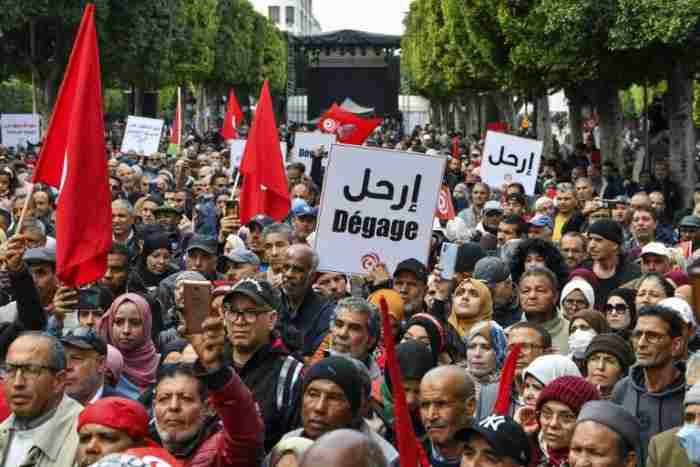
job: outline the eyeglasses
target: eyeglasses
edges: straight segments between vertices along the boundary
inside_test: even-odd
[[[579,309],[588,307],[589,303],[585,300],[567,299],[566,298],[563,302],[564,307],[569,307]]]
[[[18,372],[21,371],[23,376],[31,379],[39,377],[46,370],[53,372],[60,370],[47,365],[29,364],[17,364],[9,362],[6,362],[0,366],[0,372],[1,372],[8,377],[15,378]]]
[[[543,345],[528,343],[520,343],[522,353],[530,353],[534,351],[532,350],[539,349],[544,349]],[[509,352],[513,351],[515,347],[518,344],[509,344],[507,347],[507,351]]]
[[[224,314],[227,319],[234,322],[238,320],[242,316],[246,322],[252,323],[256,321],[259,315],[272,311],[273,310],[262,308],[253,308],[242,310],[235,308],[230,304],[224,303],[223,306]]]
[[[650,344],[655,344],[659,343],[662,339],[666,337],[666,335],[651,331],[634,331],[631,336],[632,340],[638,342],[643,338]]]
[[[626,304],[618,304],[614,305],[610,304],[606,304],[604,307],[604,310],[606,314],[617,314],[622,315],[626,314],[629,308]]]

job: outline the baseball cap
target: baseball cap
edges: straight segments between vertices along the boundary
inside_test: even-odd
[[[226,296],[225,301],[228,301],[233,295],[238,294],[248,297],[258,305],[271,308],[277,310],[280,306],[278,295],[275,290],[269,282],[262,280],[259,281],[252,278],[246,278],[238,282]]]
[[[218,243],[215,237],[199,234],[195,234],[191,239],[187,248],[187,253],[191,252],[192,250],[197,249],[202,250],[211,255],[216,256],[218,252]]]
[[[400,272],[411,272],[415,274],[418,280],[422,282],[426,282],[428,277],[428,271],[425,265],[424,266],[421,262],[414,258],[410,258],[399,263],[396,267],[394,273],[394,278],[396,278]]]
[[[683,321],[687,325],[697,326],[696,319],[690,306],[684,299],[676,297],[670,297],[660,301],[657,305],[663,306],[675,312]]]
[[[549,216],[543,215],[536,215],[530,220],[529,225],[540,228],[547,227],[552,230],[554,229],[554,224],[552,220]]]
[[[475,265],[473,273],[473,278],[483,282],[492,287],[499,283],[507,280],[510,276],[510,271],[508,266],[501,258],[487,256],[480,259]]]
[[[274,223],[275,221],[271,218],[263,214],[258,214],[249,221],[248,224],[249,228],[252,224],[256,224],[260,226],[260,228],[264,228]]]
[[[23,260],[28,264],[48,263],[55,264],[56,262],[56,257],[55,252],[48,248],[44,247],[37,248],[30,248],[24,253]]]
[[[316,217],[318,213],[318,209],[310,207],[308,204],[304,203],[300,204],[293,208],[292,213],[293,217],[300,217],[309,216]]]
[[[681,220],[679,227],[693,228],[700,229],[700,217],[692,215],[688,215],[690,216],[684,216]]]
[[[484,215],[488,215],[493,212],[503,213],[503,210],[500,203],[498,201],[492,200],[491,201],[487,201],[484,206],[482,211]]]
[[[512,418],[498,415],[492,415],[483,419],[477,423],[473,423],[470,427],[457,431],[454,437],[455,440],[467,442],[472,434],[476,433],[482,436],[491,446],[495,451],[513,459],[520,465],[528,465],[530,458],[530,448],[527,437],[520,425],[515,422]]]
[[[641,252],[640,256],[645,256],[643,255],[651,254],[665,257],[670,259],[670,253],[668,249],[662,243],[656,242],[651,242],[644,246]]]
[[[97,352],[101,355],[107,355],[107,343],[96,333],[94,329],[86,327],[77,327],[77,328],[66,330],[60,340],[63,344],[79,348],[85,350],[93,350]]]
[[[226,259],[231,262],[241,264],[245,264],[260,265],[261,262],[258,256],[253,252],[247,249],[239,249],[241,248],[232,250],[227,256],[226,254]]]

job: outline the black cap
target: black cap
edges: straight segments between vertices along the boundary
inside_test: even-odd
[[[525,433],[519,424],[515,422],[512,418],[498,415],[491,415],[477,423],[475,422],[469,427],[458,431],[454,437],[455,440],[467,442],[472,434],[476,433],[482,436],[491,446],[498,453],[510,457],[515,460],[518,465],[525,466],[529,464],[530,456],[530,446],[527,437]]]
[[[410,258],[399,263],[396,268],[394,272],[394,278],[396,278],[400,272],[411,272],[415,274],[418,281],[423,282],[427,282],[428,275],[428,271],[425,265],[416,259],[414,258]]]
[[[209,254],[215,256],[218,254],[218,242],[216,237],[199,234],[195,234],[191,239],[187,248],[187,253],[195,249],[203,250]]]
[[[279,295],[269,282],[262,280],[259,281],[251,278],[246,278],[236,283],[232,290],[226,294],[225,301],[228,301],[233,295],[238,294],[243,295],[251,299],[258,305],[271,308],[277,311],[280,307]]]
[[[65,345],[75,347],[86,350],[93,350],[97,352],[101,355],[107,355],[107,345],[103,339],[96,333],[94,329],[86,327],[78,327],[66,331],[60,341]]]

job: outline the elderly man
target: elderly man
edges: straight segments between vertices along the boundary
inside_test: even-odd
[[[590,401],[584,405],[579,414],[570,444],[569,455],[569,463],[571,467],[636,467],[640,445],[640,423],[630,412],[616,404],[606,401]],[[675,463],[659,465],[681,465]]]
[[[19,336],[10,346],[2,368],[5,375],[4,388],[6,401],[13,414],[0,425],[0,448],[2,465],[7,466],[31,465],[37,467],[73,467],[78,445],[78,436],[76,431],[77,417],[83,407],[64,393],[66,382],[66,357],[62,344],[55,338],[43,333],[27,333]]]
[[[362,407],[366,403],[369,391],[357,366],[350,360],[344,357],[334,356],[322,360],[312,366],[305,375],[302,408],[302,427],[287,434],[284,438],[302,436],[315,441],[325,434],[340,429],[353,429],[362,432],[379,445],[387,462],[391,464],[398,464],[398,454],[393,446],[373,431],[362,417]]]
[[[530,460],[530,446],[526,435],[522,428],[512,418],[496,415],[492,415],[477,423],[473,424],[468,428],[461,430],[455,435],[455,439],[464,442],[461,467],[526,467]]]
[[[379,445],[370,437],[355,430],[339,429],[328,433],[320,437],[305,453],[299,465],[303,467],[329,466],[340,467],[386,467],[388,464]]]
[[[474,381],[462,368],[452,365],[436,367],[426,373],[420,384],[420,409],[421,419],[427,434],[427,438],[423,443],[427,455],[433,467],[444,466],[459,467],[463,452],[463,443],[454,436],[459,430],[466,427],[475,410],[476,398]]]
[[[129,257],[131,261],[135,260],[139,253],[138,240],[138,236],[134,228],[135,218],[135,214],[133,206],[127,201],[122,199],[118,199],[112,202],[112,225],[113,239],[114,243],[125,245],[129,251]]]
[[[684,424],[661,433],[653,437],[649,444],[648,455],[646,463],[646,467],[660,467],[664,466],[685,467],[692,467],[700,464],[700,453],[695,447],[700,440],[700,383],[696,383],[687,392],[685,396],[683,411]]]

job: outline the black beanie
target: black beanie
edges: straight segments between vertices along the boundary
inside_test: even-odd
[[[363,392],[363,381],[358,369],[351,361],[344,357],[336,356],[331,356],[318,362],[311,367],[304,378],[304,392],[310,383],[316,380],[328,380],[338,385],[343,391],[350,404],[353,415],[357,415],[362,404]]]
[[[481,259],[486,256],[486,251],[477,243],[471,242],[467,242],[461,245],[460,245],[457,251],[457,256],[455,264],[455,272],[460,273],[473,273],[476,263]]]
[[[619,223],[610,219],[601,219],[596,221],[588,227],[588,234],[595,234],[600,236],[619,245],[623,244],[624,237],[622,229]]]
[[[628,369],[635,363],[635,355],[631,345],[621,337],[615,334],[608,333],[595,335],[586,350],[584,358],[587,364],[589,358],[595,353],[600,352],[606,353],[615,356],[623,370],[623,374],[627,374]]]

